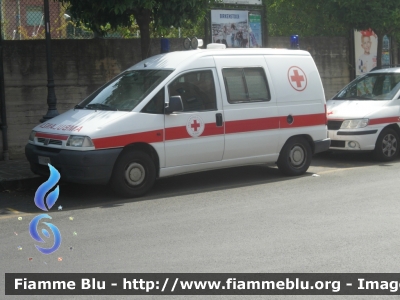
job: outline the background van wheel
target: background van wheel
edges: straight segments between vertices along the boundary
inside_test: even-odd
[[[293,137],[288,140],[283,147],[280,153],[277,163],[279,170],[284,174],[288,176],[295,176],[303,174],[307,171],[311,163],[312,150],[308,142],[304,138],[300,137]]]
[[[394,160],[397,156],[399,152],[399,137],[395,130],[389,128],[385,128],[387,129],[383,129],[377,139],[374,151],[374,158],[379,161],[389,161]]]
[[[116,193],[124,197],[136,197],[145,194],[154,184],[156,176],[156,169],[153,161],[146,153],[139,151],[124,151],[117,160],[114,168],[111,180],[111,186]]]

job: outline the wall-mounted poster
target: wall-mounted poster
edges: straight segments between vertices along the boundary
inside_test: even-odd
[[[223,10],[212,10],[211,13],[212,43],[221,43],[225,44],[227,48],[242,48],[249,47],[249,30],[248,19],[249,11]]]
[[[382,62],[382,66],[389,65],[391,64],[390,59],[390,40],[386,35],[383,37]]]
[[[356,67],[356,76],[362,75],[370,71],[377,66],[377,55],[378,37],[373,31],[369,29],[370,30],[356,31],[354,32],[354,36]],[[382,65],[390,65],[389,37],[384,36],[383,41],[382,61]]]
[[[354,35],[356,67],[356,76],[361,75],[367,73],[377,65],[377,44],[378,42],[376,34],[371,30],[366,30],[362,31],[355,31]]]
[[[251,48],[255,48],[262,47],[262,32],[261,19],[261,15],[259,14],[250,12],[249,15],[249,47]]]

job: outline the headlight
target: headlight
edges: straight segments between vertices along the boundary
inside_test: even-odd
[[[369,119],[357,119],[353,120],[345,120],[342,124],[340,128],[343,129],[350,129],[363,128],[367,126],[369,121]]]
[[[35,134],[36,136],[36,131],[31,131],[30,135],[29,136],[29,141],[30,141],[34,142]]]
[[[75,136],[71,135],[68,139],[66,146],[79,147],[92,147],[94,146],[90,138],[86,136]]]

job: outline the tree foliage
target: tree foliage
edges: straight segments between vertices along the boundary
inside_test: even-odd
[[[332,10],[336,13],[337,19],[346,24],[349,28],[353,28],[359,30],[363,30],[371,28],[378,36],[377,66],[381,68],[381,59],[382,53],[383,39],[384,35],[393,36],[400,32],[400,0],[376,0],[372,1],[358,0],[329,0]]]
[[[347,36],[348,32],[353,29],[360,30],[366,30],[370,28],[377,34],[378,38],[377,65],[381,67],[381,60],[383,40],[384,35],[400,37],[400,0],[375,0],[371,1],[359,0],[263,0],[267,7],[267,18],[269,29],[269,34],[273,36],[282,36],[294,34],[298,34],[302,36]]]
[[[267,19],[270,36],[288,36],[293,34],[297,34],[301,36],[343,36],[347,34],[347,27],[338,20],[336,14],[332,10],[330,0],[263,0],[267,10]]]
[[[207,5],[211,1],[187,0],[84,0],[55,0],[67,5],[72,18],[79,23],[83,23],[87,27],[93,30],[99,36],[104,36],[108,27],[115,30],[121,27],[130,27],[136,22],[140,30],[141,36],[141,46],[142,58],[150,57],[150,35],[151,25],[160,32],[164,29],[173,26],[177,28],[183,25],[189,26],[193,23],[186,21],[191,20],[194,22],[203,16]]]

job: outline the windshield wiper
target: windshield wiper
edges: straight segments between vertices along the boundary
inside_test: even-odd
[[[78,104],[78,105],[75,106],[74,109],[80,109],[84,108],[84,107]]]
[[[115,108],[105,104],[97,103],[92,103],[94,104],[89,104],[85,106],[85,108],[89,109],[93,109],[108,110],[117,111],[119,110]]]

